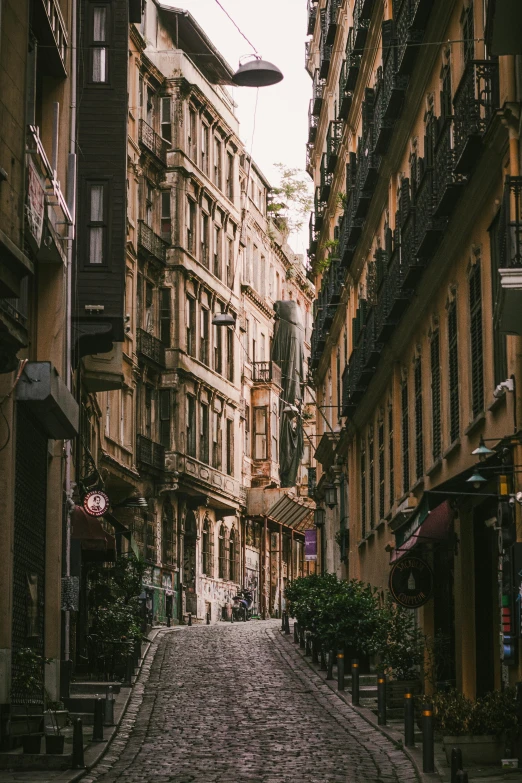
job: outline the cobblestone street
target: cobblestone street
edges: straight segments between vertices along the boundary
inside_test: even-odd
[[[105,757],[82,781],[105,783],[120,781],[127,783],[218,783],[372,783],[376,781],[405,783],[416,778],[412,765],[402,752],[340,700],[301,660],[300,656],[280,638],[279,621],[261,622],[242,624],[177,628],[158,637],[155,659],[145,667],[117,736]]]

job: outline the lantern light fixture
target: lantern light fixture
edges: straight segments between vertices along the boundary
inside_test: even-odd
[[[335,485],[329,484],[324,487],[325,504],[331,509],[337,506],[337,493]]]
[[[474,471],[476,472],[466,480],[466,483],[470,483],[475,489],[479,489],[483,483],[486,483],[487,479],[482,476],[478,471]]]
[[[212,321],[212,325],[217,326],[235,326],[236,322],[234,316],[230,313],[217,312],[213,314]]]
[[[478,447],[472,451],[472,456],[477,456],[481,462],[485,461],[491,455],[495,454],[495,451],[487,447],[484,442],[483,436],[481,436]]]
[[[324,526],[325,522],[325,509],[321,507],[317,507],[314,511],[314,523],[316,527],[320,527]]]

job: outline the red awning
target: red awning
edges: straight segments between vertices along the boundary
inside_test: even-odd
[[[450,529],[454,516],[454,512],[450,505],[449,501],[445,501],[429,512],[426,518],[413,534],[399,547],[392,551],[390,559],[390,563],[392,564],[408,553],[412,549],[417,545],[431,543],[444,540],[448,537]]]
[[[72,539],[81,540],[82,554],[83,560],[103,562],[113,561],[115,557],[116,545],[114,537],[105,531],[99,518],[93,517],[86,513],[81,506],[76,505],[71,513],[71,535]]]

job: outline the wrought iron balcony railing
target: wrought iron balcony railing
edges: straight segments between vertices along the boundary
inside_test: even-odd
[[[317,251],[318,237],[318,233],[315,227],[314,214],[313,211],[310,215],[309,226],[309,241],[308,256],[314,256]]]
[[[368,32],[370,25],[371,12],[373,4],[373,0],[355,0],[353,12],[354,47],[356,49],[363,49],[365,45]]]
[[[308,120],[308,143],[315,144],[316,139],[317,135],[317,130],[319,122],[319,116],[313,113],[313,99],[309,103]]]
[[[140,220],[138,230],[138,243],[139,247],[143,248],[147,253],[155,258],[163,264],[165,264],[167,259],[166,255],[168,246],[168,243],[166,242],[149,227],[144,221]]]
[[[355,210],[356,217],[365,217],[372,199],[378,177],[378,172],[380,164],[380,156],[375,152],[374,143],[374,127],[372,122],[367,129],[365,138],[360,137],[358,143],[356,178],[354,196],[356,205]]]
[[[375,110],[374,114],[375,118],[374,139],[375,145],[374,147],[376,154],[383,155],[386,153],[393,134],[396,120],[385,116],[384,107],[385,98],[383,74],[383,68],[379,65],[376,75],[376,80],[374,88],[375,100]]]
[[[342,0],[328,0],[326,8],[326,44],[333,44],[335,39],[338,25],[338,17],[339,9],[342,3]]]
[[[160,444],[153,441],[144,435],[137,434],[136,454],[137,462],[160,471],[165,471],[165,448]]]
[[[356,217],[355,210],[354,198],[353,193],[349,196],[341,223],[339,245],[339,251],[341,263],[344,268],[349,268],[362,232],[362,228],[364,224],[364,218]]]
[[[406,268],[402,261],[400,245],[396,245],[392,252],[390,260],[385,273],[385,277],[378,295],[376,310],[376,335],[379,342],[384,343],[389,339],[401,317],[409,304],[413,291],[406,288],[404,283]]]
[[[425,28],[431,5],[431,0],[393,0],[393,16],[397,39],[397,66],[399,74],[411,74],[418,54],[420,50],[419,46],[424,38]]]
[[[312,88],[312,112],[315,116],[319,116],[322,108],[325,86],[325,80],[320,75],[320,69],[315,69]]]
[[[355,88],[359,74],[362,56],[362,51],[355,46],[355,37],[354,28],[350,28],[347,39],[346,52],[346,61],[347,65],[346,78],[346,89],[353,92]]]
[[[504,192],[500,215],[499,238],[499,269],[522,268],[522,176],[515,177],[507,176],[505,181]]]
[[[347,120],[353,99],[353,93],[347,89],[348,75],[348,61],[344,59],[340,71],[339,83],[338,116],[338,120]]]
[[[499,107],[499,73],[498,62],[473,60],[467,63],[453,99],[454,111],[454,125],[455,171],[460,174],[466,174],[470,173],[478,159],[482,144],[482,139],[495,112]]]
[[[325,213],[326,207],[327,202],[321,198],[321,186],[317,186],[315,190],[314,201],[314,207],[315,217],[314,222],[315,228],[319,233],[322,229],[323,225],[323,221]]]
[[[328,169],[328,156],[326,152],[322,155],[320,167],[320,196],[322,201],[327,202],[330,195],[333,178],[333,174]]]
[[[327,78],[329,72],[332,56],[333,51],[333,47],[331,44],[327,44],[325,36],[323,35],[320,42],[320,67],[319,72],[320,78],[325,79]]]
[[[455,149],[453,145],[453,117],[439,119],[439,131],[434,151],[433,181],[434,195],[434,216],[449,216],[453,211],[467,181],[466,176],[455,172]]]
[[[153,129],[146,121],[142,119],[139,124],[139,142],[160,161],[163,165],[167,166],[167,144]]]
[[[343,121],[331,121],[329,124],[327,134],[327,169],[329,173],[334,173],[338,159],[338,155],[341,143],[343,133],[344,125]]]
[[[165,368],[166,364],[165,345],[158,339],[148,332],[138,327],[137,332],[137,353],[143,357],[153,362],[162,368]]]
[[[252,379],[254,383],[274,383],[280,386],[281,384],[281,369],[275,362],[271,361],[252,362]]]
[[[314,33],[318,10],[318,0],[308,0],[307,7],[307,35],[313,35]]]
[[[433,256],[442,239],[443,233],[447,226],[447,217],[434,217],[435,205],[435,173],[433,167],[428,167],[424,172],[416,193],[416,205],[415,209],[416,231],[415,253],[418,258],[427,261]]]
[[[400,75],[398,68],[398,61],[397,43],[395,39],[391,37],[393,31],[391,27],[392,23],[386,21],[383,25],[383,38],[387,43],[383,58],[383,77],[381,107],[381,115],[384,120],[397,120],[401,113],[409,77],[406,75]]]

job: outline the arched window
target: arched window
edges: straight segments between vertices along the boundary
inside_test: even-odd
[[[202,573],[207,576],[212,576],[213,572],[213,559],[212,555],[213,551],[212,542],[212,535],[211,524],[208,518],[205,518],[202,533]]]
[[[237,546],[236,537],[236,532],[234,528],[230,531],[229,542],[229,550],[228,554],[229,564],[229,577],[230,581],[237,582],[236,555]]]
[[[225,526],[221,522],[219,529],[218,540],[219,538],[219,548],[218,552],[219,568],[218,575],[220,579],[226,579],[227,566],[226,549],[226,537]]]
[[[172,504],[168,497],[164,500],[162,520],[162,563],[166,565],[174,565],[176,558],[176,538],[174,524],[174,514]]]

